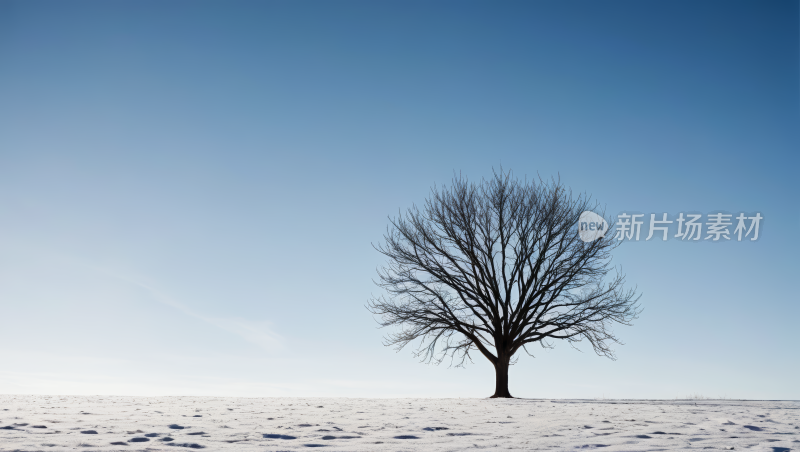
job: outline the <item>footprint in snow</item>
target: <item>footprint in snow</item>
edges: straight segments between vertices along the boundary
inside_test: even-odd
[[[197,449],[201,449],[205,448],[205,446],[195,443],[168,443],[169,446],[183,447],[188,448]]]
[[[400,436],[395,436],[394,439],[419,439],[418,437],[411,435],[398,435]]]
[[[182,429],[186,428],[177,424],[172,424],[168,426],[168,428],[173,429]]]
[[[150,441],[150,439],[145,437],[135,437],[131,439],[130,438],[129,442],[146,442]]]
[[[87,430],[79,432],[82,434],[97,434],[99,433],[94,430]]]
[[[296,437],[287,435],[275,434],[263,434],[264,439],[265,438],[272,439],[277,439],[292,440],[296,439]]]

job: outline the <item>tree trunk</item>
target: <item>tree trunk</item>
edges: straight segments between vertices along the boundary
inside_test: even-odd
[[[512,398],[508,388],[508,377],[510,357],[503,356],[499,356],[496,363],[494,364],[496,375],[496,387],[494,395],[490,398]]]

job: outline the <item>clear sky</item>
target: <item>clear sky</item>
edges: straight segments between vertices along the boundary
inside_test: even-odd
[[[510,371],[511,394],[524,397],[672,398],[690,396],[800,400],[800,329],[798,325],[800,117],[799,10],[797,1],[455,2],[188,2],[1,2],[0,8],[0,393],[294,396],[391,396],[482,397],[494,392],[494,370],[480,357],[464,370],[418,364],[408,349],[399,353],[380,345],[383,333],[363,305],[379,291],[371,282],[384,259],[370,245],[381,240],[391,216],[425,199],[432,184],[447,184],[456,171],[477,181],[501,166],[520,177],[557,176],[575,192],[588,192],[612,213],[759,212],[763,217],[758,241],[630,242],[617,249],[615,262],[642,293],[643,313],[634,326],[616,329],[623,342],[616,362],[562,344],[523,358]]]

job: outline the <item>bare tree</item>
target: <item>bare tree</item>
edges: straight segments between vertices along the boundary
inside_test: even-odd
[[[612,323],[630,325],[640,312],[636,290],[623,290],[624,276],[618,273],[611,275],[610,253],[618,244],[610,235],[588,243],[580,240],[577,225],[581,212],[598,208],[584,195],[575,196],[558,181],[521,181],[502,171],[476,185],[457,175],[450,187],[433,188],[422,209],[415,206],[391,221],[383,243],[375,248],[388,258],[388,265],[378,270],[378,285],[389,294],[372,298],[367,305],[382,327],[399,326],[399,330],[386,336],[385,344],[401,349],[413,341],[420,340],[415,355],[425,361],[439,363],[448,357],[458,367],[471,360],[470,353],[477,350],[495,366],[496,378],[495,397],[511,397],[508,386],[509,365],[515,362],[514,356],[521,348],[530,355],[528,348],[533,342],[550,349],[555,339],[564,339],[571,344],[586,340],[599,355],[615,359],[608,342],[621,343],[610,329]]]

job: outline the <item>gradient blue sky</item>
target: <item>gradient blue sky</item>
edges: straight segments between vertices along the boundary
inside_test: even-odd
[[[615,362],[559,344],[511,367],[511,394],[526,397],[671,398],[699,394],[709,397],[800,399],[798,276],[800,101],[799,2],[306,2],[3,2],[0,10],[0,393],[295,396],[490,396],[495,375],[482,358],[464,370],[418,364],[408,350],[397,353],[380,345],[383,334],[363,305],[378,290],[371,281],[383,259],[370,245],[379,241],[391,215],[425,199],[432,184],[447,184],[456,171],[477,180],[501,166],[521,177],[560,175],[565,185],[605,203],[608,212],[760,212],[764,218],[758,242],[641,242],[622,245],[614,260],[642,293],[643,314],[634,326],[616,329],[624,342]]]

